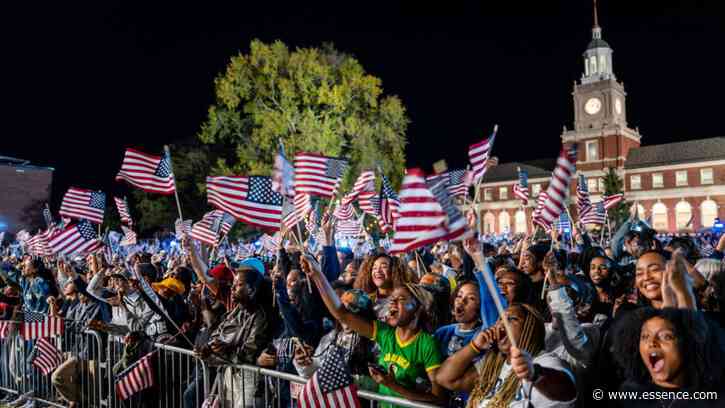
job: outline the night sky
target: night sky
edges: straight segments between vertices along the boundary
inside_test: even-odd
[[[27,159],[35,164],[55,167],[54,204],[69,185],[112,191],[118,188],[112,178],[120,165],[125,145],[159,153],[163,144],[195,136],[213,99],[213,80],[236,52],[248,52],[250,39],[281,40],[291,47],[315,46],[332,41],[339,50],[356,56],[368,72],[382,78],[385,93],[400,95],[410,114],[408,165],[430,168],[431,162],[444,157],[452,168],[466,165],[466,147],[487,135],[495,122],[501,125],[494,152],[503,162],[555,156],[559,149],[562,125],[573,126],[572,83],[582,75],[581,55],[591,37],[591,2],[587,0],[478,2],[451,2],[446,6],[423,6],[393,2],[335,2],[312,7],[271,2],[264,8],[243,2],[203,2],[203,6],[185,6],[172,2],[147,2],[155,5],[102,1],[85,5],[22,5],[2,13],[4,114],[0,154]],[[603,37],[614,49],[615,75],[626,84],[629,126],[639,126],[645,145],[725,135],[723,116],[725,88],[725,14],[716,1],[599,1]]]

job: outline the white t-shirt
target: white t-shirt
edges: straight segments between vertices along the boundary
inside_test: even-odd
[[[552,407],[561,408],[566,408],[573,407],[576,400],[576,397],[570,401],[553,401],[543,395],[535,388],[531,391],[532,385],[530,382],[526,382],[526,395],[529,396],[531,404],[534,408],[548,408]],[[547,368],[565,372],[574,384],[574,377],[564,361],[552,354],[548,353],[543,353],[533,359],[534,363]],[[499,390],[502,387],[503,383],[512,371],[511,365],[505,362],[501,370],[493,390],[480,402],[476,408],[486,408],[490,400]],[[508,408],[528,408],[524,396],[524,383],[521,384]],[[476,364],[476,369],[480,373],[485,359],[481,359]]]

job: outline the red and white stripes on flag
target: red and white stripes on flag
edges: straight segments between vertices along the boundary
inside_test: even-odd
[[[37,256],[49,256],[53,254],[52,248],[50,247],[49,242],[50,238],[54,236],[58,231],[56,225],[51,225],[46,231],[40,232],[26,241],[26,244],[30,253]]]
[[[59,214],[66,217],[77,219],[85,219],[98,224],[103,223],[105,208],[105,193],[81,188],[71,187],[66,193],[63,198],[60,209]]]
[[[36,341],[33,352],[32,365],[38,368],[42,374],[46,376],[53,372],[56,368],[60,366],[63,361],[62,356],[55,345],[47,338],[41,338]]]
[[[355,194],[358,194],[362,192],[375,192],[375,173],[371,170],[365,170],[359,175],[354,184],[352,192]]]
[[[577,188],[576,190],[577,198],[576,198],[578,214],[580,220],[584,218],[587,213],[592,210],[592,205],[589,194],[586,178],[583,174],[580,174],[578,180]]]
[[[62,318],[52,316],[37,312],[29,311],[24,311],[23,316],[23,323],[21,327],[21,335],[25,340],[29,340],[47,337],[62,336],[64,329],[64,323]]]
[[[624,200],[624,194],[622,193],[612,195],[603,197],[603,201],[604,209],[608,210],[617,205],[622,201]]]
[[[561,152],[557,160],[557,163],[552,175],[547,191],[547,198],[542,207],[541,218],[550,225],[564,212],[566,199],[571,181],[576,170],[576,144],[572,144],[571,146],[562,148]]]
[[[283,222],[287,229],[291,229],[304,219],[312,209],[311,200],[309,195],[297,193],[295,195],[292,203],[285,202],[285,207],[283,210],[285,214],[283,217]]]
[[[185,220],[177,219],[175,222],[175,234],[179,240],[181,236],[185,235],[189,235],[191,232],[192,222],[193,224],[192,220]]]
[[[333,216],[339,221],[349,220],[353,218],[354,212],[352,204],[344,204],[338,200],[338,205],[334,208]]]
[[[154,373],[152,361],[153,352],[151,352],[138,360],[138,361],[116,376],[116,394],[121,400],[125,400],[137,393],[143,390],[153,387],[155,383]]]
[[[298,408],[359,408],[360,404],[357,395],[357,388],[350,373],[348,352],[344,350],[340,346],[332,345],[323,359],[322,363],[302,389],[298,399]]]
[[[137,235],[132,229],[125,226],[126,225],[121,225],[122,230],[124,234],[124,236],[120,243],[121,246],[127,246],[136,245],[137,243]]]
[[[364,215],[359,216],[361,217],[354,217],[350,219],[340,221],[336,223],[335,230],[337,236],[342,237],[357,237],[361,235],[363,226],[362,222]]]
[[[399,217],[395,223],[395,232],[390,252],[395,253],[407,252],[440,240],[452,240],[462,237],[465,232],[465,218],[461,217],[454,225],[448,225],[446,212],[427,185],[423,172],[419,169],[409,169],[404,177],[399,197],[400,202]]]
[[[345,160],[323,156],[319,154],[307,152],[301,152],[296,155],[294,163],[295,169],[295,176],[294,185],[296,194],[306,194],[328,198],[332,198],[336,193],[341,179],[347,167],[347,163]]]
[[[278,232],[271,236],[266,233],[260,236],[259,240],[263,248],[269,252],[276,253],[278,249],[281,242],[281,236]]]
[[[398,196],[393,189],[391,184],[385,175],[381,175],[381,186],[379,200],[379,213],[377,214],[379,226],[383,233],[387,233],[393,230],[396,221],[399,217],[399,213],[400,201]]]
[[[203,218],[192,226],[190,236],[195,239],[212,246],[217,246],[221,228],[221,223],[224,212],[220,210],[213,210],[204,214]]]
[[[469,159],[471,164],[472,182],[476,183],[482,178],[486,171],[488,162],[495,138],[497,132],[498,126],[496,125],[491,136],[478,143],[474,144],[469,147]]]
[[[95,227],[89,222],[85,220],[81,220],[75,224],[71,224],[50,238],[49,243],[52,252],[57,255],[64,255],[69,256],[74,254],[83,255],[93,252],[101,248],[103,244],[98,238]]]
[[[174,176],[172,172],[170,158],[166,153],[164,156],[155,156],[127,147],[120,170],[115,179],[119,181],[125,181],[131,185],[151,193],[155,193],[167,195],[175,192],[175,185]]]
[[[540,226],[546,230],[549,230],[551,227],[551,223],[543,219],[541,215],[542,214],[543,206],[545,202],[548,198],[548,194],[545,192],[540,192],[537,198],[537,204],[534,210],[532,218],[533,223]]]
[[[113,197],[122,223],[132,227],[133,221],[129,210],[128,203],[125,197],[123,198]]]
[[[242,222],[265,229],[278,230],[282,217],[282,195],[274,191],[272,187],[272,178],[267,176],[221,176],[217,177],[207,177],[207,195],[209,204],[230,214]]]

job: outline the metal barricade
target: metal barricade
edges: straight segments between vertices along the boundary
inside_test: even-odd
[[[63,335],[59,337],[50,338],[51,343],[55,345],[61,357],[61,364],[50,374],[44,375],[32,364],[34,349],[37,340],[26,340],[20,335],[19,322],[7,333],[0,346],[0,390],[17,396],[24,395],[29,398],[50,406],[64,407],[66,402],[70,400],[79,402],[80,407],[101,407],[103,403],[103,388],[100,380],[104,354],[102,337],[94,331],[77,330],[71,322],[67,322]]]
[[[296,397],[297,391],[301,389],[307,381],[305,378],[291,374],[249,365],[226,365],[220,369],[216,382],[212,387],[212,393],[217,397],[221,408],[265,408],[269,407],[286,408],[297,407]],[[389,403],[396,407],[417,408],[440,408],[434,405],[411,401],[400,398],[382,395],[371,391],[358,390],[357,395],[363,406],[374,407],[379,403]],[[291,398],[284,398],[284,388],[292,389],[288,394]],[[271,383],[274,387],[267,387]]]
[[[159,408],[194,407],[201,406],[202,402],[209,392],[209,382],[210,374],[207,364],[195,356],[192,351],[185,349],[160,343],[156,343],[157,354],[156,363],[158,383],[159,403]]]

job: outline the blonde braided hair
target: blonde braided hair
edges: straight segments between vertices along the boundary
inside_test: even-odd
[[[478,381],[469,397],[467,407],[475,408],[493,391],[506,358],[504,354],[496,350],[491,350],[485,355]],[[544,349],[545,331],[543,319],[538,311],[528,304],[514,303],[508,307],[520,307],[526,314],[523,322],[521,334],[517,344],[520,349],[527,351],[530,355],[534,356]],[[499,389],[491,398],[487,407],[492,408],[507,408],[513,399],[520,385],[520,380],[512,370]]]

